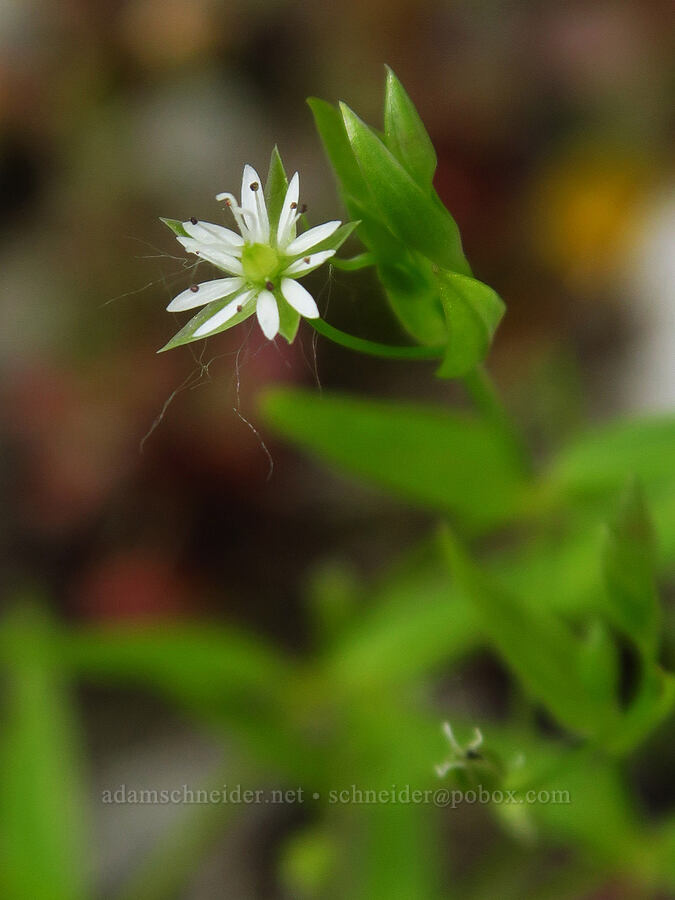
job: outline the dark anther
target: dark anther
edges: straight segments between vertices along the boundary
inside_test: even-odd
[[[268,280],[265,284],[267,290],[272,291],[274,288],[274,283]]]
[[[190,216],[190,221],[193,225],[197,225],[198,224],[198,220],[196,217],[192,216],[191,218]]]
[[[256,191],[259,189],[259,183],[257,182],[252,182],[250,185],[250,189],[255,192]]]
[[[470,760],[482,760],[482,755],[475,750],[471,749],[466,752],[466,758]]]
[[[231,201],[229,198],[225,200],[225,204],[229,207],[231,207]]]
[[[196,284],[192,284],[190,287],[190,291],[194,293],[198,292],[199,288],[200,287]]]
[[[296,202],[292,202],[290,205],[290,209],[294,210],[296,209],[298,205]]]
[[[309,256],[307,256],[303,258],[303,261],[307,264],[309,264],[311,260]]]
[[[304,203],[300,205],[299,211],[302,215],[303,214],[307,211],[308,207],[307,204]]]
[[[241,304],[238,304],[236,308],[236,309],[238,313],[242,311],[243,307]]]

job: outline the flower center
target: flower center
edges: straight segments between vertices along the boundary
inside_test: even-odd
[[[273,279],[278,272],[280,261],[278,253],[271,247],[265,244],[256,243],[244,247],[241,258],[244,274],[248,282],[256,283],[264,283]]]

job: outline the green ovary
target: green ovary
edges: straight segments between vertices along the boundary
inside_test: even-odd
[[[245,246],[241,257],[245,279],[249,282],[263,284],[268,281],[273,281],[277,275],[280,267],[280,261],[279,254],[270,246],[262,244],[254,244]]]

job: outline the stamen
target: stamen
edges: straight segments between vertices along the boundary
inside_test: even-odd
[[[258,191],[260,186],[259,183],[254,181],[250,185],[250,189],[254,192]]]
[[[274,285],[272,281],[268,280],[265,284],[266,289],[270,291],[274,290]]]
[[[308,264],[312,261],[311,260],[309,256],[307,256],[303,258],[303,261],[307,264]]]
[[[290,209],[294,210],[297,208],[298,204],[295,202],[291,202],[290,207]]]
[[[199,285],[195,284],[192,284],[190,287],[190,291],[194,293],[197,293],[199,289]]]
[[[190,221],[193,225],[197,225],[198,224],[198,220],[196,217],[192,216],[191,218],[190,216]]]
[[[236,308],[236,310],[239,314],[241,312],[243,308],[242,304],[238,304]]]
[[[225,203],[232,212],[238,227],[242,235],[245,239],[250,237],[250,232],[255,232],[256,226],[256,216],[252,211],[243,209],[237,205],[235,197],[231,193],[223,192],[216,196],[217,200]],[[246,220],[247,215],[252,222],[252,225],[247,225]]]

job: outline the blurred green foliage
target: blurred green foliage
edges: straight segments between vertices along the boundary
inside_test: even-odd
[[[246,763],[240,777],[254,783],[263,775],[314,794],[310,824],[287,845],[279,871],[293,897],[433,900],[442,897],[575,897],[612,878],[622,879],[637,896],[675,890],[673,859],[675,820],[644,821],[625,775],[631,754],[673,714],[675,678],[662,664],[661,645],[668,639],[658,588],[675,570],[675,418],[626,422],[590,430],[537,467],[526,465],[501,421],[485,406],[477,414],[289,389],[268,392],[261,407],[269,426],[321,460],[407,501],[442,521],[373,585],[336,567],[317,573],[307,594],[315,649],[299,659],[230,627],[165,626],[149,630],[66,628],[21,598],[5,621],[0,648],[6,691],[1,748],[5,772],[0,792],[2,897],[61,900],[90,896],[79,742],[68,685],[77,680],[148,686],[216,733],[235,736]],[[432,193],[433,150],[408,96],[389,72],[383,138],[353,114],[315,101],[311,105],[352,216],[362,219],[362,237],[395,311],[416,340],[431,343],[456,328],[459,336],[441,375],[470,375],[486,353],[502,309],[488,288],[471,279],[454,222]],[[434,765],[444,754],[438,724],[448,714],[463,739],[477,723],[433,700],[432,686],[480,649],[489,649],[509,671],[509,715],[481,721],[486,753],[447,778],[450,787],[480,778],[500,791],[568,792],[568,803],[491,804],[486,810],[503,834],[479,871],[461,872],[457,853],[440,842],[436,803],[332,803],[331,793],[342,788],[438,790]],[[176,896],[219,829],[212,807],[190,813],[122,894],[136,900]],[[555,892],[527,881],[538,852],[566,850],[564,874]],[[622,652],[637,658],[632,684],[621,686]],[[461,297],[460,308],[443,294],[446,288]],[[411,313],[414,283],[424,287]]]

